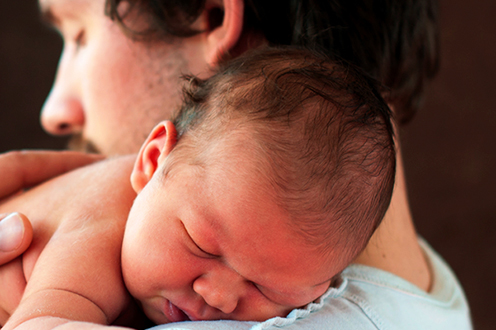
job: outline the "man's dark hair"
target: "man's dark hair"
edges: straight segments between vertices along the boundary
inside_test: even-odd
[[[407,123],[421,105],[426,83],[437,73],[439,60],[439,49],[437,19],[438,13],[438,0],[245,0],[245,30],[252,30],[263,33],[270,45],[296,45],[320,50],[334,58],[341,58],[356,65],[389,88],[389,95],[386,100],[394,106],[397,123]],[[145,31],[135,31],[137,36],[165,37],[169,36],[186,37],[199,33],[191,28],[191,23],[202,13],[206,0],[106,0],[106,11],[110,17],[122,23],[124,18],[116,11],[119,3],[126,1],[146,15],[150,24]],[[223,17],[221,13],[215,16]]]
[[[255,157],[249,158],[260,163],[256,181],[269,183],[276,195],[275,199],[294,221],[295,227],[313,244],[322,247],[325,252],[338,247],[348,262],[362,250],[381,221],[390,203],[395,175],[395,156],[390,111],[377,89],[375,81],[366,77],[352,66],[339,64],[318,53],[294,47],[279,48],[263,48],[249,52],[221,65],[218,72],[206,80],[191,77],[185,91],[185,102],[173,120],[178,132],[178,141],[170,156],[170,161],[164,170],[165,177],[175,168],[175,159],[186,159],[177,155],[186,155],[191,164],[209,167],[209,147],[221,138],[237,136],[248,136],[242,144],[244,150],[255,144]]]

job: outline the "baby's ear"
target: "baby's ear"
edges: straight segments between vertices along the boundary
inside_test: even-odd
[[[173,149],[177,141],[177,132],[174,124],[170,121],[163,121],[156,126],[151,132],[141,148],[137,157],[131,176],[131,183],[134,190],[139,193],[150,180],[160,164]]]

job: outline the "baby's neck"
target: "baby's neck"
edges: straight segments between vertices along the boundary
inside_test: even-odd
[[[419,244],[408,202],[404,173],[401,155],[398,151],[397,162],[397,166],[396,181],[390,206],[382,222],[370,240],[365,249],[357,258],[354,262],[381,269],[394,274],[416,285],[423,290],[429,291],[431,284],[431,275],[428,263]]]

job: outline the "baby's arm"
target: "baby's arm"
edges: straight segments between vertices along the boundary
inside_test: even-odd
[[[115,160],[74,172],[29,192],[28,195],[39,193],[37,189],[44,191],[44,196],[51,195],[53,202],[45,201],[40,207],[52,221],[48,221],[48,226],[41,226],[47,220],[34,223],[35,237],[42,236],[51,231],[53,226],[57,226],[38,258],[36,251],[36,242],[32,248],[34,257],[30,257],[28,250],[24,267],[28,283],[20,305],[11,317],[4,329],[11,329],[19,325],[25,325],[40,330],[41,325],[60,324],[65,319],[97,322],[107,324],[115,320],[131,301],[123,285],[120,270],[120,252],[122,237],[129,208],[134,196],[128,180],[132,161],[120,162]],[[31,274],[30,267],[33,258],[37,260]],[[29,210],[20,210],[25,212],[31,217]],[[40,326],[32,326],[39,321]],[[54,222],[53,218],[60,220]]]
[[[115,225],[109,224],[107,229],[97,225],[72,229],[67,233],[63,227],[58,230],[43,251],[38,260],[28,283],[21,303],[7,323],[4,329],[12,329],[19,325],[18,329],[23,329],[23,323],[32,320],[24,325],[40,322],[35,329],[43,329],[42,323],[50,327],[72,320],[93,322],[103,324],[108,324],[115,320],[131,301],[125,290],[120,274],[119,258],[120,254],[120,239],[113,239],[121,233]],[[103,221],[112,222],[109,218]]]

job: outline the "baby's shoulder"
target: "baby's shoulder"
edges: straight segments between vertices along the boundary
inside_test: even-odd
[[[50,180],[10,199],[0,205],[0,213],[15,212],[24,213],[30,220],[33,226],[33,241],[30,247],[23,257],[23,265],[25,276],[29,279],[32,270],[40,254],[48,243],[56,236],[61,235],[77,238],[84,237],[105,237],[106,241],[115,240],[116,246],[121,241],[128,213],[135,195],[130,184],[129,179],[133,164],[133,157],[122,157],[103,161],[77,169]],[[83,240],[91,244],[89,240]]]

